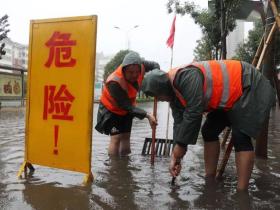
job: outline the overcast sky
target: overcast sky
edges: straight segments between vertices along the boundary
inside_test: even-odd
[[[173,18],[173,14],[167,14],[166,4],[168,0],[7,0],[1,1],[0,12],[0,17],[7,13],[9,16],[10,30],[9,37],[14,41],[28,45],[29,33],[29,26],[30,20],[39,19],[75,16],[94,15],[98,15],[98,21],[97,52],[102,52],[105,54],[116,54],[119,50],[127,48],[127,40],[126,35],[128,32],[130,44],[130,49],[139,52],[141,56],[148,60],[154,60],[160,63],[162,69],[167,70],[170,66],[171,51],[165,44],[168,37]],[[200,39],[201,35],[201,31],[199,27],[195,25],[191,17],[187,15],[183,17],[177,15],[173,62],[174,66],[185,64],[192,61],[193,57],[193,50],[196,45],[196,40]],[[202,8],[207,8],[207,0],[194,1]],[[136,25],[140,26],[136,28],[132,28]],[[113,27],[118,26],[119,30]]]

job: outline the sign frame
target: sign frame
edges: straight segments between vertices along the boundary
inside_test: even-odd
[[[24,162],[23,162],[18,173],[18,177],[21,177],[22,173],[27,171],[27,167],[32,173],[34,170],[33,164],[40,165],[74,171],[85,173],[84,183],[93,181],[93,176],[91,170],[92,142],[93,105],[94,95],[94,88],[95,67],[96,49],[97,27],[97,15],[92,15],[90,16],[80,16],[74,17],[58,18],[35,20],[31,20],[30,25],[29,49],[28,74],[27,94],[26,119],[26,126]],[[34,148],[34,141],[32,141],[31,135],[33,130],[30,129],[32,120],[32,115],[34,119],[34,117],[31,112],[33,106],[34,110],[34,104],[32,107],[32,99],[30,98],[34,92],[34,87],[32,90],[32,81],[35,81],[32,77],[32,73],[36,75],[34,72],[39,70],[34,69],[36,66],[36,61],[32,61],[33,53],[36,54],[36,48],[34,48],[34,28],[38,27],[42,24],[56,24],[56,28],[58,27],[57,25],[61,23],[70,24],[68,23],[72,21],[81,21],[86,23],[90,25],[92,40],[88,41],[93,45],[88,48],[89,59],[83,64],[89,67],[88,71],[91,74],[87,81],[88,82],[87,86],[91,88],[88,89],[89,98],[85,101],[89,102],[84,106],[88,109],[84,111],[86,112],[88,116],[86,119],[88,120],[84,134],[86,133],[87,139],[86,145],[88,146],[86,153],[83,160],[86,158],[87,162],[84,167],[85,168],[75,170],[75,165],[74,170],[68,166],[69,162],[65,165],[58,163],[56,163],[52,160],[46,164],[45,163],[41,164],[40,160],[36,161],[36,155],[32,155],[31,144]],[[64,157],[63,161],[68,159]],[[44,101],[46,98],[44,95]],[[76,165],[77,168],[77,162]]]

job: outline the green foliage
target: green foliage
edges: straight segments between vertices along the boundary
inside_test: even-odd
[[[243,44],[240,44],[236,51],[236,55],[234,58],[234,59],[241,60],[245,61],[249,63],[252,63],[253,59],[259,45],[264,32],[264,28],[262,23],[261,20],[258,21],[254,23],[254,28],[251,30],[249,32],[247,41]]]
[[[197,41],[197,46],[194,50],[194,59],[197,61],[207,60],[211,60],[213,57],[212,53],[213,49],[209,41],[206,37],[207,36],[203,36],[202,39]]]
[[[174,13],[183,15],[190,14],[196,24],[198,24],[202,30],[203,36],[202,40],[198,41],[197,48],[194,53],[196,58],[204,58],[206,55],[207,59],[211,53],[211,59],[215,58],[218,59],[219,53],[221,49],[221,23],[220,0],[212,0],[213,6],[212,10],[201,9],[193,3],[177,0],[168,0],[167,7],[169,13],[176,12]],[[227,36],[229,32],[230,32],[234,29],[236,25],[234,17],[238,10],[241,4],[241,0],[224,0],[225,16],[225,31],[224,36]],[[206,45],[208,48],[207,50],[211,49],[211,52],[209,55],[201,48]],[[198,54],[202,52],[202,55]]]
[[[0,18],[0,41],[1,41],[6,38],[7,38],[7,35],[10,30],[8,28],[9,24],[8,23],[8,15],[4,15],[4,16]],[[1,60],[3,54],[4,56],[6,52],[4,50],[5,45],[3,42],[0,46],[0,58]]]
[[[103,78],[104,80],[102,81],[106,81],[107,77],[121,64],[126,54],[127,54],[132,51],[128,50],[120,50],[106,65],[104,69],[104,74]]]

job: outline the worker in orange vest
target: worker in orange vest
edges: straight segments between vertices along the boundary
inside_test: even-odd
[[[200,128],[204,142],[204,156],[206,177],[210,178],[215,177],[220,150],[219,135],[226,126],[231,126],[232,132],[233,144],[235,148],[235,159],[236,163],[238,180],[237,189],[242,191],[247,189],[253,167],[254,159],[254,149],[251,140],[251,136],[255,139],[262,127],[264,121],[269,115],[270,109],[274,102],[275,98],[275,91],[268,80],[258,71],[251,65],[245,62],[232,60],[210,61],[195,62],[171,70],[167,73],[160,70],[153,70],[145,75],[142,85],[143,92],[150,96],[155,96],[160,101],[169,101],[171,107],[174,120],[174,125],[173,138],[176,144],[172,153],[169,171],[174,178],[180,173],[181,167],[181,161],[187,151],[187,145],[196,144]],[[208,112],[206,119],[201,129],[202,117],[204,112]]]
[[[130,139],[132,123],[134,117],[141,119],[147,118],[151,126],[155,126],[157,123],[155,117],[151,114],[141,109],[136,107],[136,101],[137,93],[141,85],[145,72],[149,71],[155,68],[160,68],[158,63],[141,59],[137,52],[129,52],[124,58],[122,63],[113,73],[109,75],[105,83],[101,97],[99,107],[97,118],[96,130],[107,135],[111,135],[111,138],[108,150],[109,155],[126,155],[131,152],[130,145]]]

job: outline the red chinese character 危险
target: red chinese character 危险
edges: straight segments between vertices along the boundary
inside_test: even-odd
[[[45,64],[45,66],[49,69],[54,60],[54,65],[57,67],[71,67],[75,66],[77,60],[71,57],[72,47],[76,45],[76,40],[70,40],[71,33],[60,33],[59,31],[55,31],[52,36],[45,44],[48,48],[50,48],[49,52],[49,56],[48,59]]]
[[[62,84],[59,88],[60,89],[56,90],[58,88],[54,85],[45,85],[44,90],[44,106],[43,119],[46,120],[48,119],[48,115],[52,115],[52,119],[73,121],[73,116],[69,114],[70,109],[75,98],[68,90],[66,85]]]

